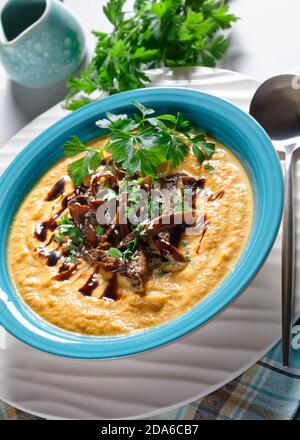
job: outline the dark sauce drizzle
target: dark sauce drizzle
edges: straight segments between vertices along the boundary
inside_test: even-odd
[[[57,223],[56,221],[66,209],[68,205],[68,203],[73,194],[69,194],[71,195],[66,196],[62,199],[61,206],[61,208],[47,220],[37,225],[36,229],[34,233],[35,238],[39,241],[42,242],[46,241],[48,231],[52,231],[53,232],[57,227]]]
[[[34,233],[35,238],[39,241],[42,242],[46,241],[47,237],[47,234],[48,230],[53,231],[57,228],[57,224],[54,218],[52,216],[50,219],[39,224],[38,224]]]
[[[117,278],[116,274],[113,274],[113,275],[110,279],[106,288],[101,298],[109,301],[117,301],[119,298],[117,292]]]
[[[52,201],[54,200],[64,193],[65,187],[65,181],[66,183],[65,177],[63,177],[57,182],[49,192],[45,200],[46,201]]]
[[[207,222],[207,218],[206,214],[204,214],[203,223],[203,227],[202,225],[200,233],[201,231],[200,237],[196,251],[197,255],[198,254],[200,250],[201,244],[203,240],[209,225],[209,222]]]
[[[57,263],[61,257],[61,254],[57,250],[47,251],[44,249],[38,249],[39,255],[46,258],[48,267],[49,266],[52,267],[57,265]]]
[[[226,191],[222,190],[220,191],[215,195],[213,195],[209,196],[207,200],[211,202],[222,198],[224,196],[224,192]]]
[[[208,226],[207,224],[202,231],[200,237],[196,252],[198,254],[200,251],[201,244],[207,230]]]
[[[96,276],[98,273],[98,266],[95,270],[84,285],[79,290],[79,292],[83,294],[85,296],[91,296],[91,295],[96,288],[98,287],[99,283]]]
[[[59,272],[54,278],[57,281],[62,281],[69,280],[75,273],[78,269],[78,265],[77,264],[70,267],[71,266],[67,265],[64,264],[60,267]]]
[[[106,288],[101,298],[110,301],[117,301],[118,299],[117,288],[117,276],[114,274],[110,279]],[[80,294],[81,293],[85,296],[91,296],[94,290],[98,287],[99,283],[96,276],[99,272],[99,268],[96,268],[92,275],[89,278],[83,287],[79,289]]]

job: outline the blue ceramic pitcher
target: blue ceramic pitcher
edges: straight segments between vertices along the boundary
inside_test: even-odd
[[[69,75],[73,73],[83,60],[85,53],[85,39],[83,31],[78,21],[64,5],[58,0],[8,0],[0,13],[0,54],[1,60],[7,72],[14,81],[27,87],[40,88],[48,87],[66,79]]]

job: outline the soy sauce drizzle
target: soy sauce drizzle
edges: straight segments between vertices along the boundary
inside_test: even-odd
[[[53,231],[57,228],[57,224],[54,218],[52,216],[50,219],[39,224],[38,224],[34,233],[35,238],[41,242],[42,242],[46,241],[47,237],[47,234],[48,230]]]
[[[196,251],[196,254],[198,254],[200,250],[201,244],[207,231],[209,224],[209,222],[207,222],[207,216],[205,213],[203,219],[203,224],[201,228],[201,233],[200,237]]]
[[[69,280],[75,273],[78,269],[78,265],[76,264],[70,267],[70,266],[64,264],[60,267],[59,272],[54,278],[54,280],[58,281],[62,281]]]
[[[47,265],[51,267],[56,266],[57,263],[61,257],[61,255],[57,250],[47,251],[44,249],[40,249],[39,251],[39,255],[46,258],[47,260]]]
[[[197,255],[199,253],[202,241],[206,233],[208,226],[205,226],[201,233],[200,239],[197,247],[196,251]]]
[[[61,202],[61,208],[47,220],[37,225],[36,229],[34,233],[35,238],[39,241],[42,242],[46,241],[47,237],[47,233],[48,231],[52,231],[52,232],[57,228],[57,224],[56,221],[67,208],[69,202],[73,195],[73,193],[72,193],[67,196],[64,197]]]
[[[109,281],[107,286],[101,298],[109,301],[116,301],[118,300],[117,287],[117,278],[116,274],[114,274]]]
[[[65,177],[63,177],[57,182],[49,192],[46,198],[45,197],[45,201],[53,201],[57,198],[64,193],[66,180]]]
[[[96,268],[92,275],[89,278],[85,284],[85,285],[80,288],[79,291],[81,293],[85,296],[91,296],[91,295],[96,288],[98,287],[99,283],[96,276],[98,273],[98,268]]]
[[[63,198],[61,202],[61,209],[54,214],[53,217],[55,219],[59,218],[63,212],[67,209],[69,201],[70,201],[73,196],[73,193],[71,193]]]
[[[222,190],[220,191],[215,195],[210,195],[207,200],[211,202],[222,198],[225,192],[226,191]]]

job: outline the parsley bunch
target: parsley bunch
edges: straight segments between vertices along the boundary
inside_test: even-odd
[[[141,88],[150,80],[144,70],[165,66],[215,66],[217,60],[223,57],[228,47],[228,40],[218,31],[230,28],[233,22],[237,21],[237,17],[230,13],[226,0],[135,0],[133,13],[129,14],[124,12],[125,0],[110,0],[103,8],[105,14],[114,27],[113,32],[109,34],[98,32],[93,32],[98,40],[93,58],[87,69],[83,70],[78,78],[72,77],[68,80],[69,93],[66,105],[68,109],[73,110],[85,105],[91,101],[93,92],[100,90],[111,94],[132,89]]]

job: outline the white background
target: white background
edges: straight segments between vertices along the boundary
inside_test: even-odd
[[[230,0],[232,11],[242,18],[234,27],[230,34],[231,40],[231,46],[225,58],[218,66],[238,71],[262,80],[274,75],[282,73],[300,73],[300,0]],[[0,148],[14,134],[35,117],[58,102],[64,97],[66,90],[63,84],[51,89],[40,91],[26,89],[10,81],[1,65],[0,67]],[[72,9],[79,19],[86,33],[89,50],[91,55],[95,41],[89,30],[110,31],[111,27],[102,11],[102,7],[106,0],[65,0],[65,4]],[[1,7],[8,0],[0,0]],[[127,8],[130,8],[130,1]]]

